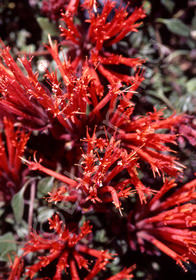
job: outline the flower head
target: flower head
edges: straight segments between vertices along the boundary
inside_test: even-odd
[[[6,66],[4,66],[0,61],[0,92],[1,96],[0,103],[0,117],[6,116],[21,123],[27,127],[39,129],[47,126],[49,120],[47,115],[40,103],[36,99],[43,102],[48,103],[48,93],[44,90],[43,86],[39,83],[37,79],[37,75],[33,73],[30,65],[30,61],[25,57],[21,58],[20,61],[26,69],[28,76],[25,76],[20,68],[9,53],[9,48],[4,46],[3,42],[0,42],[1,47],[0,50],[0,57],[2,57]]]
[[[118,65],[120,69],[126,66],[136,69],[139,66],[141,66],[144,60],[137,58],[130,58],[126,57],[121,54],[117,54],[111,53],[111,47],[120,41],[130,32],[136,32],[140,23],[135,23],[146,16],[142,8],[135,9],[135,11],[129,16],[125,8],[121,7],[115,9],[113,18],[111,14],[115,6],[115,2],[106,1],[101,13],[97,13],[95,9],[90,13],[90,17],[84,22],[80,22],[80,26],[74,25],[74,18],[67,12],[61,15],[67,27],[61,27],[61,36],[65,37],[66,40],[64,44],[71,43],[71,47],[67,54],[74,69],[80,72],[83,67],[89,67],[95,85],[99,94],[102,94],[103,87],[99,78],[100,75],[105,78],[110,84],[121,83],[125,82],[129,84],[133,82],[134,77],[131,77],[130,74],[123,74],[119,71],[112,70],[112,66]],[[81,6],[86,7],[86,2]]]
[[[195,202],[196,196],[196,180],[191,181],[171,194],[164,198],[166,193],[177,185],[174,180],[166,180],[164,184],[160,190],[153,198],[149,199],[147,204],[138,207],[129,214],[128,219],[128,228],[129,243],[132,249],[139,247],[142,252],[157,252],[157,249],[168,255],[176,261],[176,263],[182,266],[186,270],[183,263],[190,261],[196,263],[196,241],[195,243],[196,233],[194,230],[196,223],[196,206]],[[150,243],[152,247],[148,247]]]
[[[88,222],[85,222],[81,228],[78,234],[66,228],[62,223],[59,218],[59,214],[55,214],[53,218],[49,219],[49,223],[50,229],[54,231],[47,237],[42,237],[36,233],[31,232],[31,237],[27,244],[24,246],[25,255],[32,252],[46,251],[48,252],[44,256],[40,256],[38,262],[27,269],[27,275],[31,278],[42,268],[50,264],[52,261],[57,260],[56,270],[55,274],[52,279],[55,280],[60,280],[63,272],[68,272],[68,267],[72,279],[79,279],[79,271],[83,268],[88,271],[87,276],[83,279],[87,280],[91,280],[99,271],[103,269],[110,259],[112,259],[112,255],[105,251],[99,251],[95,249],[90,248],[83,244],[82,245],[82,240],[90,233],[92,228]],[[92,261],[91,264],[88,260],[87,256],[91,257]],[[95,264],[92,267],[92,262]]]
[[[24,264],[24,259],[23,261],[22,256],[18,257],[19,256],[15,256],[14,262],[11,266],[11,272],[9,276],[9,279],[7,280],[20,280],[21,274],[23,270]]]
[[[76,12],[79,2],[79,0],[74,0],[70,1],[66,0],[51,0],[47,1],[45,0],[42,2],[42,6],[41,10],[42,14],[46,16],[50,19],[54,21],[58,21],[60,19],[62,10],[68,10],[73,13]]]
[[[122,91],[118,98],[114,99],[110,103],[109,109],[107,115],[108,129],[108,133],[113,133],[111,132],[117,129],[116,138],[121,141],[121,146],[129,152],[134,150],[141,162],[147,162],[151,167],[154,176],[156,174],[161,175],[167,174],[170,176],[177,176],[177,174],[183,170],[184,166],[177,162],[177,158],[171,154],[173,151],[168,144],[176,144],[176,139],[177,137],[174,132],[174,127],[183,120],[183,116],[174,114],[166,119],[163,115],[163,109],[158,111],[155,108],[154,111],[142,116],[134,116],[134,105],[131,101],[132,96],[134,93],[134,85],[124,92]],[[165,134],[165,130],[169,131]],[[139,77],[137,82],[140,82]]]
[[[3,125],[5,133],[0,133],[0,190],[3,194],[5,201],[9,201],[12,197],[20,188],[24,182],[24,179],[22,175],[22,163],[20,158],[24,153],[25,147],[30,135],[23,130],[19,126],[16,130],[14,127],[14,123],[6,118],[3,119]]]

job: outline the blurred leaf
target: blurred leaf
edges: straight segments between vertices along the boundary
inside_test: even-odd
[[[26,47],[27,39],[31,37],[30,31],[29,33],[27,30],[23,29],[17,32],[17,42],[16,40],[17,44],[16,42],[18,48],[21,48],[19,49],[24,50]]]
[[[108,241],[108,238],[107,238],[105,229],[99,229],[101,230],[97,230],[95,234],[94,238],[96,242],[105,243]]]
[[[13,252],[16,252],[17,248],[15,240],[13,234],[10,232],[9,232],[5,234],[1,236],[0,237],[0,259],[3,261],[9,261],[8,255],[12,258],[10,259],[14,258]]]
[[[47,195],[48,195],[48,192],[50,192],[53,186],[54,178],[52,177],[46,177],[44,178],[40,180],[39,180],[37,188],[38,192],[37,190],[37,196],[38,198],[42,198]]]
[[[152,6],[150,2],[151,1],[144,1],[143,3],[143,7],[147,15],[149,15],[151,12]]]
[[[143,33],[140,29],[137,33],[132,33],[130,37],[129,36],[129,40],[133,48],[139,48],[140,45],[141,47]]]
[[[51,218],[55,211],[55,209],[48,209],[50,208],[43,206],[45,207],[40,207],[38,210],[39,214],[38,212],[38,216],[37,218],[38,222],[42,223],[46,222],[49,218]]]
[[[172,51],[167,57],[166,59],[167,63],[172,63],[172,59],[173,60],[180,56],[185,56],[189,54],[189,50],[186,50],[182,49],[180,50]]]
[[[26,221],[23,220],[19,223],[21,224],[15,224],[14,229],[16,232],[19,238],[26,238],[26,237],[28,234],[28,229],[29,231],[28,224]]]
[[[186,25],[179,19],[175,18],[171,19],[166,19],[160,18],[155,21],[165,24],[169,31],[170,31],[175,34],[182,36],[187,37],[190,35],[190,28]]]
[[[43,33],[42,38],[42,42],[46,42],[48,39],[48,34],[50,34],[52,36],[58,36],[59,34],[58,30],[56,26],[56,24],[50,22],[48,18],[44,17],[37,17],[38,24],[39,24],[41,28]]]
[[[191,93],[195,91],[196,91],[196,78],[193,78],[189,80],[186,84],[187,91]]]
[[[172,12],[175,6],[175,3],[171,0],[161,0],[161,2],[169,12]]]
[[[22,220],[23,215],[24,211],[24,192],[26,188],[26,184],[19,192],[14,195],[11,201],[11,205],[13,210],[16,222],[16,223],[20,223]]]
[[[192,20],[191,24],[193,29],[196,29],[196,15],[195,15]]]

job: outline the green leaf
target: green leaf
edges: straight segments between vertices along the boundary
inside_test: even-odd
[[[37,190],[37,196],[38,198],[42,198],[48,194],[48,192],[50,192],[52,190],[54,179],[53,177],[46,177],[44,178],[40,180],[39,180],[37,188],[38,192]]]
[[[144,1],[143,3],[143,7],[147,15],[148,15],[151,13],[152,7],[152,3],[151,5],[150,1]]]
[[[175,6],[175,3],[173,1],[169,0],[161,0],[161,2],[169,12],[172,12]]]
[[[46,42],[48,39],[48,34],[50,34],[52,36],[58,36],[59,34],[58,30],[55,24],[50,22],[48,18],[44,17],[37,17],[38,24],[39,24],[43,32],[42,39],[43,42]]]
[[[38,212],[38,216],[37,218],[38,222],[43,223],[47,221],[48,219],[52,217],[55,212],[55,210],[53,209],[49,209],[48,207],[42,206],[44,207],[40,207],[38,211],[39,213]]]
[[[11,205],[13,210],[16,222],[16,223],[20,223],[22,220],[23,215],[24,211],[24,192],[26,188],[26,185],[24,185],[24,186],[19,192],[14,195],[11,201]]]
[[[191,25],[192,25],[192,29],[196,29],[196,15],[195,15],[192,20]]]
[[[1,236],[0,237],[0,259],[3,261],[9,261],[8,254],[12,260],[13,257],[14,258],[13,252],[16,252],[17,248],[15,240],[13,234],[10,232],[9,232]]]
[[[169,31],[170,31],[175,34],[182,36],[187,37],[190,35],[190,28],[186,25],[180,20],[176,18],[170,19],[164,19],[160,18],[156,20],[158,21],[156,22],[159,22],[165,24]]]
[[[190,79],[186,84],[186,87],[188,92],[191,93],[196,91],[196,78],[194,78]]]

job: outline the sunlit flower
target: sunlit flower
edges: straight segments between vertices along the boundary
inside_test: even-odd
[[[154,109],[154,111],[142,116],[142,115],[135,116],[134,112],[135,108],[135,105],[132,101],[132,97],[135,91],[142,80],[142,77],[136,75],[137,82],[133,84],[130,88],[123,90],[119,90],[113,86],[109,92],[97,105],[90,113],[89,118],[93,118],[100,122],[103,117],[100,113],[103,108],[107,108],[103,122],[106,127],[106,130],[108,135],[116,133],[116,140],[121,141],[121,148],[126,150],[128,154],[135,152],[136,155],[139,160],[139,164],[145,162],[149,164],[152,170],[154,177],[157,173],[160,176],[165,176],[165,174],[175,177],[183,171],[184,166],[178,162],[177,157],[173,155],[175,153],[169,145],[175,145],[176,143],[177,136],[174,129],[176,125],[183,120],[183,116],[174,114],[167,118],[163,117],[164,110],[158,110]]]
[[[0,55],[3,59],[6,66],[4,66],[0,61],[0,92],[1,96],[0,103],[0,116],[7,116],[19,122],[28,127],[33,128],[39,129],[47,126],[49,121],[47,114],[41,105],[43,101],[47,104],[49,98],[48,94],[37,80],[37,75],[33,73],[30,65],[30,61],[25,57],[21,58],[20,60],[28,73],[26,77],[20,68],[9,53],[9,48],[4,46],[3,42],[0,42],[1,47],[0,50]],[[41,102],[37,102],[36,98]]]
[[[136,151],[128,154],[126,150],[120,147],[120,141],[116,141],[114,135],[109,140],[105,134],[105,138],[99,137],[96,136],[96,130],[95,129],[92,137],[87,130],[87,137],[82,141],[87,144],[83,144],[85,151],[81,155],[81,159],[78,165],[80,176],[75,176],[74,179],[51,170],[41,165],[41,163],[36,161],[30,161],[23,159],[28,165],[30,170],[38,170],[55,178],[66,185],[61,186],[60,188],[49,193],[49,201],[58,202],[67,201],[74,202],[78,201],[81,207],[84,208],[92,206],[96,208],[99,207],[104,210],[105,204],[112,202],[121,214],[121,205],[120,198],[126,198],[136,192],[137,192],[140,198],[141,202],[146,202],[146,196],[153,193],[154,191],[144,185],[138,177],[137,169],[139,166],[137,163],[137,158],[135,157]],[[119,183],[116,178],[121,178]]]
[[[67,53],[67,57],[71,60],[71,64],[73,68],[80,72],[84,67],[88,67],[98,92],[101,96],[103,88],[99,75],[101,75],[111,84],[124,82],[130,84],[134,82],[134,76],[130,76],[130,70],[125,74],[122,69],[123,67],[127,66],[135,69],[136,70],[138,66],[141,66],[144,61],[143,59],[126,57],[113,51],[111,52],[111,47],[120,41],[130,32],[137,32],[137,27],[141,24],[136,22],[145,17],[144,9],[140,8],[136,9],[131,15],[128,14],[125,8],[121,7],[115,9],[114,16],[111,15],[116,3],[110,1],[106,1],[101,13],[97,13],[95,8],[90,14],[90,18],[85,21],[81,21],[79,25],[74,24],[74,19],[69,12],[62,14],[62,18],[67,27],[61,27],[61,36],[65,37],[66,40],[64,44],[69,44],[70,48]],[[119,66],[117,71],[112,67],[117,65]],[[82,6],[86,8],[86,1]],[[94,7],[93,2],[92,5]]]
[[[87,69],[83,73],[81,78],[77,78],[72,68],[68,63],[64,63],[60,61],[56,44],[53,45],[51,39],[50,42],[51,46],[50,49],[51,53],[55,60],[63,78],[64,85],[58,81],[56,72],[51,72],[47,71],[46,78],[51,88],[51,91],[40,82],[39,82],[37,73],[33,73],[30,61],[26,56],[21,57],[19,60],[27,73],[27,76],[23,73],[10,54],[8,49],[3,44],[0,53],[7,67],[0,63],[0,92],[2,96],[0,100],[0,117],[5,115],[21,123],[30,130],[35,129],[39,130],[50,129],[58,138],[59,136],[56,131],[60,131],[60,136],[67,133],[68,140],[72,141],[68,135],[72,135],[77,133],[81,130],[82,131],[86,121],[86,115],[87,107],[91,102],[89,99],[90,92],[88,87],[91,79]]]
[[[196,263],[196,233],[194,229],[196,224],[196,206],[195,202],[196,196],[196,180],[191,181],[175,191],[170,195],[166,193],[176,186],[175,180],[166,180],[164,184],[160,190],[153,198],[149,199],[147,204],[143,205],[137,204],[134,210],[129,214],[127,226],[130,246],[133,250],[140,248],[141,252],[154,253],[156,254],[159,250],[166,254],[173,259],[186,270],[184,263],[191,261]]]
[[[140,160],[150,164],[154,177],[156,173],[160,176],[165,173],[171,176],[175,176],[183,170],[183,165],[177,162],[177,158],[172,155],[172,150],[167,144],[176,144],[176,140],[177,136],[174,132],[174,127],[183,120],[183,116],[174,114],[167,118],[164,118],[163,113],[164,110],[158,110],[154,109],[154,111],[142,116],[134,116],[134,105],[132,101],[132,97],[139,83],[141,83],[141,77],[136,76],[138,82],[134,84],[129,88],[124,91],[116,91],[118,94],[115,99],[110,93],[102,100],[105,100],[105,106],[107,103],[108,109],[105,119],[105,123],[107,124],[107,133],[112,133],[117,130],[116,139],[121,141],[121,146],[129,152],[132,151],[137,151],[136,153]],[[92,110],[91,114],[97,115],[97,118],[99,118],[98,114],[103,101]],[[164,131],[167,130],[167,133]]]

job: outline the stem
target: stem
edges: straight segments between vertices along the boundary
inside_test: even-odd
[[[35,196],[35,181],[33,181],[31,185],[30,196],[29,212],[28,215],[28,234],[30,237],[31,227],[32,229],[33,215],[33,211]]]

